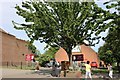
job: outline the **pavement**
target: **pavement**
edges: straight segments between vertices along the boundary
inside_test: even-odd
[[[3,68],[2,71],[2,78],[64,78],[62,74],[60,77],[55,77],[51,76],[51,68],[42,68],[41,66],[41,69],[39,71],[29,70],[14,69]],[[84,78],[85,76],[85,74],[81,74],[78,72],[71,72],[67,73],[66,79],[67,78]],[[95,78],[109,78],[108,75],[108,73],[103,73],[105,74],[101,73],[103,74],[97,73],[99,74],[93,74],[92,77]],[[119,80],[120,80],[120,74],[114,74],[113,77],[118,79]]]

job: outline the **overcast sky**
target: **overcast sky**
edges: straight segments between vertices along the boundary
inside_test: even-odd
[[[0,0],[0,27],[7,32],[11,34],[16,36],[18,38],[24,40],[29,40],[29,39],[24,31],[22,31],[14,29],[12,22],[12,20],[16,22],[22,23],[24,20],[24,19],[16,14],[16,12],[15,8],[14,8],[16,4],[22,4],[20,3],[24,0]],[[38,51],[39,49],[41,53],[44,53],[45,52],[44,48],[46,44],[44,43],[40,43],[37,41],[33,44],[37,47]],[[101,40],[99,44],[98,43],[95,47],[91,47],[97,52],[99,50],[97,49],[105,43]],[[105,6],[102,5],[103,2],[97,2],[98,5],[105,9]],[[102,33],[100,34],[106,36],[106,33]]]

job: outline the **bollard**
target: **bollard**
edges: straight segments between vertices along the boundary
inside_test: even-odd
[[[7,63],[7,69],[8,67],[8,61]]]
[[[21,63],[21,70],[22,68],[22,61]]]

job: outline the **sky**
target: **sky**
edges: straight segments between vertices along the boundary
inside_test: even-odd
[[[12,23],[12,21],[14,21],[20,23],[24,22],[24,19],[16,14],[16,9],[14,7],[17,5],[15,4],[19,4],[20,5],[23,0],[0,0],[0,28],[1,28],[10,34],[11,34],[15,36],[17,36],[15,37],[23,40],[29,40],[29,39],[26,34],[25,31],[17,30],[15,29]],[[47,45],[44,43],[40,43],[39,41],[35,41],[34,44],[41,53],[44,53],[45,52],[44,47]],[[94,49],[97,53],[98,52],[98,48],[104,44],[104,40],[103,42],[102,39],[101,39],[99,44],[96,44],[96,46],[91,48],[93,48],[93,51]],[[102,5],[103,2],[102,1],[100,2],[101,1],[97,2],[98,5],[105,9],[105,6]],[[106,31],[105,33],[102,33],[99,35],[106,36]]]

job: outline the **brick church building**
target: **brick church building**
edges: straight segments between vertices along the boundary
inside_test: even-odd
[[[32,53],[31,50],[30,51],[26,45],[28,44],[27,41],[16,38],[15,36],[8,33],[1,29],[0,30],[0,43],[1,47],[0,45],[1,59],[3,60],[0,60],[1,61],[3,62],[1,62],[0,63],[2,63],[2,67],[3,66],[9,65],[7,66],[14,65],[12,66],[16,65],[20,65],[21,62],[24,66],[26,63],[26,59],[25,61],[26,55],[27,54],[31,54]]]
[[[87,46],[83,44],[84,45],[76,46],[72,51],[72,57],[71,57],[73,61],[74,57],[74,56],[78,56],[78,57],[82,59],[77,61],[78,63],[83,62],[91,61],[90,62],[90,63],[95,62],[97,63],[97,67],[99,67],[99,59],[97,53],[89,46]],[[56,61],[61,63],[61,61],[69,61],[69,59],[66,51],[62,48],[61,48],[55,53],[55,57]]]

